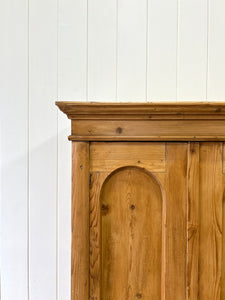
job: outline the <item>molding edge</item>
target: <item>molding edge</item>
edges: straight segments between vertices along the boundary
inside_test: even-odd
[[[225,102],[175,102],[145,103],[122,103],[84,102],[58,102],[55,103],[72,121],[70,140],[75,141],[170,141],[225,141]]]

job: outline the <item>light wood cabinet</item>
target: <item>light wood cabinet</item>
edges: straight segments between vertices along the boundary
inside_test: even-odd
[[[72,121],[70,141],[72,140],[72,248],[71,300],[183,300],[187,299],[214,300],[225,299],[225,221],[224,202],[225,180],[224,146],[225,136],[225,104],[221,103],[204,104],[200,103],[165,103],[157,104],[56,102],[60,109],[65,112]]]

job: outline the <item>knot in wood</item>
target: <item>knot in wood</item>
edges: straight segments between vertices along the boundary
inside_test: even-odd
[[[131,206],[130,204],[130,209],[133,210],[135,209],[135,205],[133,203]]]
[[[141,293],[137,293],[136,296],[138,299],[142,298],[142,294]]]
[[[122,133],[122,128],[120,127],[119,126],[116,130],[117,133],[120,134]]]

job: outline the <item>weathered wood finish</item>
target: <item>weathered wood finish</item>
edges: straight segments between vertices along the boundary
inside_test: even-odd
[[[225,120],[211,120],[209,128],[207,119],[201,120],[158,120],[153,120],[149,119],[149,120],[126,120],[81,120],[72,122],[72,134],[70,137],[71,140],[94,140],[105,141],[116,140],[145,141],[152,140],[159,141],[168,140],[175,141],[179,140],[184,141],[225,140]]]
[[[224,145],[225,137],[225,103],[207,104],[136,104],[68,103],[56,103],[72,120],[72,124],[73,156],[72,189],[72,300],[133,300],[137,299],[172,300],[176,299],[201,300],[225,300],[225,173]]]
[[[199,298],[203,300],[219,300],[221,296],[221,279],[222,271],[221,267],[222,261],[222,233],[225,234],[222,230],[223,196],[224,198],[224,176],[222,173],[222,143],[202,143],[200,146],[200,230],[199,275]],[[225,295],[221,298],[224,299]]]
[[[225,105],[223,102],[213,103],[191,103],[187,102],[183,103],[106,103],[62,102],[55,102],[58,106],[72,121],[72,128],[70,140],[105,141],[200,141],[225,141]],[[210,127],[208,125],[210,120]]]
[[[119,299],[125,299],[129,300],[137,298],[148,299],[154,299],[161,298],[161,278],[162,256],[162,244],[164,244],[162,236],[162,213],[163,202],[161,190],[159,185],[153,176],[140,168],[131,167],[127,167],[118,170],[111,175],[104,184],[102,190],[100,199],[101,209],[101,268],[102,272],[101,277],[101,299],[106,299],[110,300]]]
[[[166,230],[165,253],[166,257],[165,268],[165,295],[166,299],[185,299],[186,285],[186,264],[187,232],[187,192],[186,194],[187,186],[187,143],[169,143],[166,145],[167,151],[167,170],[164,189],[165,189],[166,215]]]
[[[132,145],[128,142],[104,142],[100,143],[91,143],[90,148],[90,172],[111,172],[115,169],[120,167],[129,166],[136,166],[147,169],[152,172],[165,172],[166,164],[166,157],[165,143],[155,143],[149,142],[137,143],[133,142]],[[141,154],[141,160],[140,157],[140,152]]]
[[[99,172],[95,173],[91,173],[90,188],[90,300],[97,300],[102,298],[100,294],[101,290],[100,284],[101,276],[101,251],[100,253],[101,247],[100,243],[101,235],[100,216],[101,212],[100,201],[100,194],[103,183],[109,173],[102,173]]]
[[[87,300],[89,296],[89,142],[73,142],[72,145],[72,226],[71,271],[71,300]]]
[[[166,167],[163,172],[160,170],[149,174],[141,168],[127,166],[123,168],[116,168],[121,162],[119,154],[115,154],[114,168],[111,167],[111,173],[105,171],[104,162],[102,169],[99,167],[91,172],[91,182],[90,199],[91,203],[90,224],[91,243],[90,248],[91,258],[90,267],[90,296],[92,300],[113,299],[134,299],[138,298],[147,299],[174,299],[177,295],[181,298],[185,297],[186,289],[186,282],[187,214],[187,194],[182,191],[187,189],[187,143],[159,143],[150,143],[143,145],[144,149],[141,152],[142,142],[138,148],[136,143],[129,143],[130,150],[136,159],[142,160],[146,156],[145,147],[151,148],[148,167],[151,171],[151,157],[154,162],[154,154],[160,145],[166,148]],[[104,145],[102,160],[108,160]],[[102,143],[94,143],[95,150],[99,148]],[[125,158],[123,150],[120,157]],[[116,143],[116,147],[120,147],[120,143]],[[122,150],[124,145],[122,142]]]
[[[188,143],[188,167],[187,171],[188,181],[188,187],[187,194],[188,198],[187,217],[187,254],[187,289],[186,293],[189,300],[194,300],[198,299],[198,295],[199,283],[198,279],[199,269],[199,229],[200,223],[199,216],[199,142]]]
[[[225,103],[221,101],[221,102],[187,102],[172,102],[144,103],[136,103],[128,102],[130,103],[95,102],[79,102],[57,101],[56,104],[70,119],[80,119],[84,118],[88,119],[99,118],[106,118],[106,116],[118,118],[122,116],[135,116],[138,118],[145,116],[148,119],[150,114],[155,116],[159,115],[161,119],[164,114],[166,118],[168,117],[175,116],[175,118],[180,118],[182,119],[184,115],[188,118],[196,116],[202,119],[208,116],[210,119],[212,115],[217,116],[219,115],[224,116],[225,114]]]

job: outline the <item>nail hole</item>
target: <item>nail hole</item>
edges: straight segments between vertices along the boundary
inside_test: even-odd
[[[132,204],[130,207],[131,210],[134,210],[135,209],[135,205]]]

